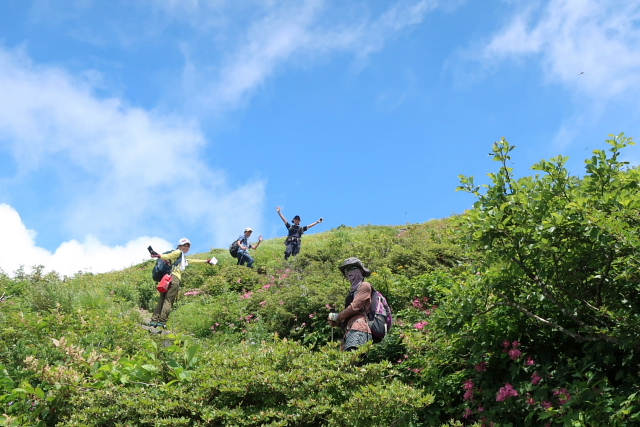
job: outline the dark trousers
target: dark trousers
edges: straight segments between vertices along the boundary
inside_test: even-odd
[[[299,254],[301,245],[301,241],[298,239],[293,239],[287,243],[284,255],[285,255],[285,259],[287,259],[291,256],[295,256]]]

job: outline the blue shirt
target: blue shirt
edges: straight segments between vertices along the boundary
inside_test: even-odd
[[[254,246],[250,244],[249,245],[248,238],[246,235],[242,234],[242,236],[241,234],[237,240],[238,241],[240,241],[240,244],[248,249],[254,248]],[[242,248],[239,249],[242,250]]]

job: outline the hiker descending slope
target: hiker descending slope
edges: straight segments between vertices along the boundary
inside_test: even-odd
[[[286,248],[284,254],[285,260],[292,256],[296,256],[300,251],[302,234],[312,227],[324,221],[322,217],[317,221],[307,226],[300,226],[301,219],[299,215],[294,216],[293,221],[294,225],[291,225],[286,219],[281,212],[279,205],[276,209],[278,214],[285,224],[288,231],[288,235],[285,241]]]
[[[249,249],[257,249],[262,241],[263,240],[262,236],[259,236],[259,240],[257,244],[253,245],[248,242],[248,238],[252,235],[252,228],[245,228],[243,235],[239,236],[235,243],[236,243],[238,247],[237,251],[238,265],[242,265],[246,262],[248,267],[251,268],[253,267],[254,260],[249,254]]]
[[[346,351],[354,350],[358,347],[372,340],[371,330],[368,324],[368,319],[367,314],[370,310],[372,289],[370,283],[364,281],[364,277],[370,276],[371,272],[362,263],[358,258],[352,257],[345,260],[343,264],[339,269],[351,285],[349,292],[345,300],[345,309],[338,313],[330,313],[328,319],[332,327],[339,326],[346,327],[341,350]]]
[[[216,258],[204,260],[199,260],[195,259],[187,260],[185,256],[189,250],[191,245],[189,239],[183,238],[178,241],[177,248],[169,253],[159,254],[155,252],[150,248],[151,257],[167,261],[171,264],[170,279],[170,285],[166,292],[160,292],[159,300],[155,308],[149,325],[153,327],[166,327],[166,323],[178,293],[181,283],[181,274],[190,263],[196,264],[203,263],[214,265],[218,262]]]

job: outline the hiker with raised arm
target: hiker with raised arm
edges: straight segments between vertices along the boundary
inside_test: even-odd
[[[300,226],[301,219],[299,215],[294,216],[293,221],[294,225],[291,225],[283,215],[279,206],[276,209],[280,217],[283,221],[288,231],[288,235],[284,242],[286,246],[284,256],[285,260],[292,256],[296,256],[300,251],[302,234],[312,227],[324,221],[322,217],[315,222],[307,226]]]
[[[345,300],[345,308],[339,313],[330,313],[328,319],[332,327],[340,326],[345,328],[345,332],[341,348],[344,352],[354,350],[372,340],[372,334],[368,322],[367,314],[370,308],[371,302],[372,286],[363,279],[370,276],[371,272],[362,263],[358,258],[352,257],[345,260],[342,266],[338,267],[350,284],[350,289]]]
[[[244,231],[243,235],[240,235],[236,241],[238,246],[237,255],[238,261],[238,265],[244,265],[246,261],[246,263],[249,268],[253,268],[254,259],[249,255],[249,249],[257,249],[264,238],[260,235],[257,245],[250,244],[248,240],[252,233],[252,229],[247,227]]]
[[[182,278],[182,273],[189,264],[204,264],[215,265],[219,261],[213,257],[206,260],[190,259],[186,260],[186,254],[190,249],[191,243],[187,238],[183,238],[178,241],[177,249],[161,254],[155,252],[150,246],[148,249],[152,258],[163,260],[157,264],[167,264],[170,268],[166,281],[170,283],[168,289],[164,292],[160,292],[159,300],[155,308],[149,326],[154,327],[165,328],[166,324],[179,290]]]

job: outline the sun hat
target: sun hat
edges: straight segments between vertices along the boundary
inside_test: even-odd
[[[181,238],[178,242],[178,246],[184,245],[187,244],[191,245],[191,242],[186,238]]]
[[[371,271],[364,267],[363,263],[357,258],[355,257],[350,257],[344,261],[342,266],[338,267],[342,273],[344,275],[347,268],[351,266],[356,266],[362,270],[364,275],[362,276],[367,277],[371,275]]]
[[[243,231],[247,232],[247,231],[251,232],[254,231],[250,228],[248,227]]]

